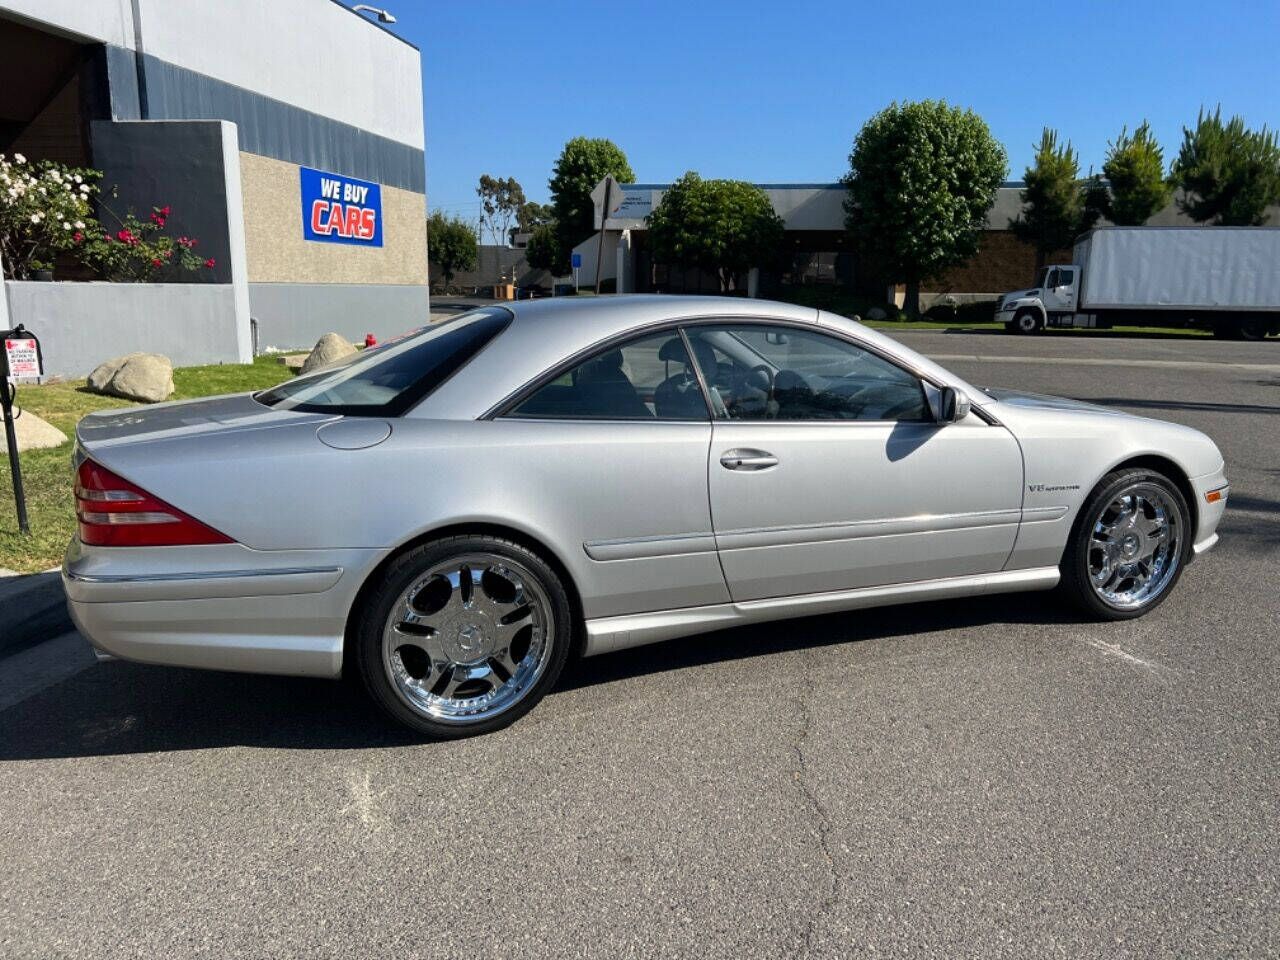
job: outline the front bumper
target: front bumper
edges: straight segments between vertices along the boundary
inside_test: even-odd
[[[71,617],[96,650],[118,658],[157,664],[263,673],[334,677],[340,675],[347,618],[361,583],[386,552],[371,550],[303,551],[256,551],[238,544],[191,547],[86,547],[73,538],[63,563],[62,577]]]
[[[1190,479],[1190,484],[1195,497],[1195,502],[1192,506],[1197,518],[1193,547],[1193,556],[1198,556],[1212,549],[1218,542],[1217,527],[1225,511],[1229,493],[1229,486],[1225,473],[1225,463],[1215,471]],[[1211,501],[1208,496],[1217,494],[1216,498]]]

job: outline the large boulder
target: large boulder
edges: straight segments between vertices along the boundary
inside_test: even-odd
[[[135,352],[106,361],[94,370],[88,378],[88,386],[96,392],[144,402],[159,402],[168,398],[174,391],[171,360],[163,355]]]
[[[304,374],[326,366],[351,355],[356,352],[356,347],[336,333],[330,332],[320,338],[311,352],[303,363],[300,372]]]
[[[15,421],[15,430],[18,452],[57,447],[69,441],[67,437],[60,429],[24,409]]]

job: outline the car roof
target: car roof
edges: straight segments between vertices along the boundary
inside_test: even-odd
[[[818,311],[813,308],[746,298],[651,295],[568,296],[494,305],[513,314],[511,325],[413,411],[410,416],[450,419],[474,419],[543,372],[592,345],[650,325],[682,319],[752,317],[816,323]]]
[[[571,357],[596,345],[631,332],[643,333],[645,327],[673,321],[718,318],[773,319],[842,329],[943,380],[966,386],[936,364],[883,335],[844,318],[809,307],[766,300],[735,297],[647,294],[639,295],[571,296],[498,304],[491,307],[508,311],[513,318],[509,326],[433,393],[406,415],[420,418],[477,419],[537,377]]]
[[[541,337],[560,336],[573,340],[578,333],[588,333],[588,338],[581,346],[652,323],[681,319],[717,317],[771,317],[808,322],[816,322],[817,311],[813,308],[772,301],[738,297],[636,294],[632,295],[572,296],[500,304],[514,314],[515,320],[509,333],[530,334]]]

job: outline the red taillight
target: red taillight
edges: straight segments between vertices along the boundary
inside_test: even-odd
[[[86,459],[79,465],[75,491],[79,536],[82,543],[95,546],[161,546],[229,543],[233,540],[128,482],[91,460]]]

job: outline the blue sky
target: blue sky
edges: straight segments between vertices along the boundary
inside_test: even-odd
[[[422,49],[426,125],[428,206],[474,218],[479,213],[474,184],[482,173],[517,177],[531,199],[546,201],[549,172],[565,140],[576,135],[606,136],[624,149],[639,180],[664,183],[693,168],[704,176],[767,182],[829,182],[844,174],[852,139],[865,119],[895,99],[941,98],[977,110],[1009,152],[1011,180],[1020,178],[1043,125],[1054,126],[1079,149],[1083,171],[1101,166],[1106,144],[1122,127],[1149,119],[1170,161],[1201,103],[1242,115],[1251,126],[1280,127],[1280,3],[1130,2],[1057,4],[964,2],[772,3],[693,0],[623,4],[383,0],[399,20],[393,29]]]

